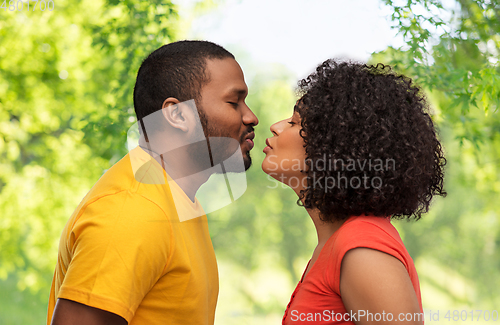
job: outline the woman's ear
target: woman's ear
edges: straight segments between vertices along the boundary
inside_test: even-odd
[[[162,112],[163,116],[166,120],[172,127],[184,132],[188,132],[190,128],[190,116],[188,116],[187,107],[180,102],[176,98],[168,97],[163,103],[162,108]]]

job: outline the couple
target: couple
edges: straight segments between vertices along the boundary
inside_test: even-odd
[[[134,105],[141,135],[139,145],[106,172],[80,203],[63,230],[49,301],[48,324],[60,325],[67,324],[213,324],[218,292],[218,270],[205,216],[195,195],[212,174],[243,171],[250,168],[254,134],[258,119],[244,102],[248,91],[241,68],[232,54],[216,44],[204,41],[180,41],[163,46],[149,55],[140,66],[134,90]],[[318,243],[284,313],[283,324],[423,324],[421,299],[418,278],[413,262],[390,219],[417,218],[428,209],[433,195],[443,195],[443,170],[445,159],[424,97],[410,79],[396,74],[384,65],[371,66],[327,60],[298,84],[301,94],[290,117],[271,126],[272,137],[267,139],[262,170],[290,187],[299,195],[298,203],[306,208],[317,230]]]

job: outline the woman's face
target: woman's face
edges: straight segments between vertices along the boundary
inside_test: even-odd
[[[301,125],[301,121],[299,113],[294,111],[292,117],[278,122],[274,124],[270,127],[273,137],[266,140],[267,147],[263,150],[266,156],[262,164],[263,171],[272,177],[294,189],[300,189],[306,186],[306,174],[301,172],[305,167],[305,162],[306,156],[303,139],[300,135]]]

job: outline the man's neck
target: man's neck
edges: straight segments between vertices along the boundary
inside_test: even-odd
[[[192,202],[194,202],[197,191],[209,178],[210,174],[208,170],[197,172],[195,162],[191,161],[187,158],[182,158],[188,155],[184,151],[184,153],[177,152],[175,159],[171,156],[160,154],[146,147],[141,146],[142,149],[153,157],[169,176],[179,186]]]

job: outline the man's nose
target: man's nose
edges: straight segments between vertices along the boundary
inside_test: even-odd
[[[243,122],[245,125],[249,125],[256,126],[259,122],[258,118],[257,117],[249,107],[245,104],[245,106],[243,116]]]

